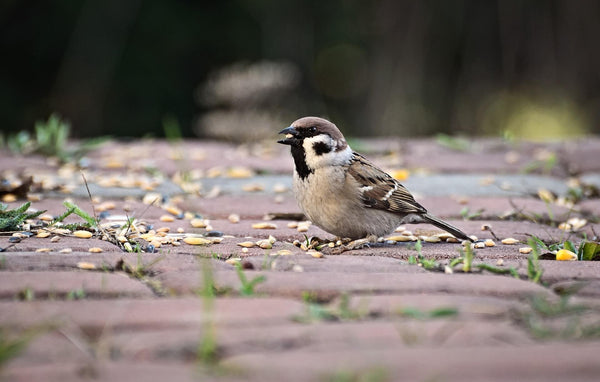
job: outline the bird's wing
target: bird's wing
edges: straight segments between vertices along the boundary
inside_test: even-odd
[[[348,173],[352,177],[359,183],[364,205],[371,208],[379,209],[401,214],[406,214],[415,213],[422,214],[428,212],[425,208],[415,201],[412,195],[407,189],[388,174],[375,166],[359,154],[354,152],[354,158],[350,164]]]

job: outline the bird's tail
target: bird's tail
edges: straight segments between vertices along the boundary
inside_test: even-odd
[[[431,224],[448,232],[452,234],[456,237],[465,240],[474,241],[464,233],[464,232],[448,223],[432,215],[428,214],[423,214],[421,216],[425,222]]]

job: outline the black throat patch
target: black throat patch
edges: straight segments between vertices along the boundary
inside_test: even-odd
[[[319,156],[332,151],[332,149],[330,146],[323,142],[315,142],[313,145],[313,149],[316,155]]]
[[[301,179],[305,179],[309,175],[314,172],[307,166],[306,161],[304,148],[301,146],[291,146],[291,153],[295,163],[296,172],[297,172]]]

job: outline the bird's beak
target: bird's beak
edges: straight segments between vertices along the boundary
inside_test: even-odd
[[[291,145],[295,144],[297,141],[296,135],[297,137],[298,132],[294,127],[290,126],[289,126],[279,132],[279,134],[286,134],[286,138],[276,141],[281,144]]]

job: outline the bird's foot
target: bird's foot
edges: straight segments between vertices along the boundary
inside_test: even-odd
[[[377,236],[373,235],[368,236],[368,237],[351,241],[341,245],[332,249],[331,254],[340,254],[344,252],[363,248],[367,247],[368,248],[377,243]]]

